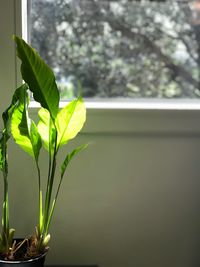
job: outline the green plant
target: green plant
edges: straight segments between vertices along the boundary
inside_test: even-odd
[[[76,148],[71,152],[67,154],[60,166],[60,176],[58,181],[55,185],[55,175],[57,167],[57,156],[60,149],[76,136],[83,126],[86,119],[86,111],[84,103],[80,96],[59,111],[60,94],[55,81],[55,77],[52,71],[49,67],[41,58],[38,53],[21,38],[15,36],[14,39],[16,43],[17,54],[21,61],[21,71],[22,77],[25,82],[15,93],[11,105],[6,111],[3,116],[4,122],[4,128],[0,142],[1,162],[0,166],[3,173],[5,183],[5,191],[3,211],[3,233],[1,239],[4,235],[6,240],[12,240],[14,230],[9,231],[9,222],[7,176],[6,143],[10,136],[10,129],[15,142],[34,159],[36,165],[38,180],[38,211],[39,209],[38,222],[35,232],[29,239],[29,245],[25,256],[33,257],[43,252],[47,249],[50,238],[49,229],[60,189],[67,166],[74,156],[88,146],[84,144]],[[48,164],[48,172],[46,176],[46,188],[42,189],[41,180],[45,178],[41,174],[39,161],[39,157],[42,146],[47,150],[49,159]],[[32,92],[34,100],[40,103],[41,107],[38,112],[39,121],[37,124],[29,117],[29,98],[28,89]],[[9,241],[9,247],[11,247],[11,241]]]
[[[2,115],[3,123],[3,129],[1,133],[0,142],[0,171],[1,169],[3,175],[4,193],[3,199],[2,216],[2,232],[0,236],[0,253],[4,254],[4,257],[9,257],[10,249],[12,246],[13,238],[15,230],[11,228],[10,229],[9,220],[9,204],[8,183],[8,162],[7,143],[11,136],[11,130],[10,132],[12,114],[19,100],[23,97],[24,85],[20,86],[22,87],[17,88],[12,98],[12,100],[10,106],[4,111]]]

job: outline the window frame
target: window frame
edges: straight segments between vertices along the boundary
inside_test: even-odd
[[[200,100],[160,100],[156,99],[152,100],[133,100],[135,99],[115,101],[108,99],[99,102],[86,99],[87,114],[88,116],[87,124],[82,133],[109,134],[150,134],[154,133],[165,134],[176,134],[180,133],[185,134],[200,134],[200,125],[198,121],[200,116]],[[26,0],[17,1],[13,0],[3,0],[0,5],[0,17],[3,23],[1,23],[1,35],[4,42],[0,50],[0,57],[6,59],[6,69],[10,69],[3,78],[3,82],[0,81],[1,88],[8,88],[5,90],[0,90],[0,99],[5,99],[4,103],[8,103],[14,89],[17,85],[21,84],[20,63],[16,58],[15,46],[12,37],[13,34],[22,35],[22,4],[26,4]],[[37,105],[35,103],[31,103],[31,113],[34,115],[38,109]],[[0,108],[1,113],[5,109],[4,104]],[[62,101],[61,106],[65,105],[67,101]],[[0,64],[3,64],[4,60]]]

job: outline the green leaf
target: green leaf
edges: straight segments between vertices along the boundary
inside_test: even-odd
[[[24,101],[19,104],[15,109],[13,113],[11,125],[11,131],[14,139],[17,144],[26,152],[37,160],[38,160],[40,148],[41,148],[41,138],[38,132],[37,128],[35,124],[28,116],[27,109],[26,97],[25,95]]]
[[[1,131],[0,144],[0,169],[2,172],[4,168],[5,171],[7,167],[6,165],[6,161],[5,159],[7,146],[6,144],[11,135],[11,128],[10,130],[11,124],[11,120],[14,109],[18,102],[19,102],[23,101],[24,95],[27,94],[28,87],[25,83],[18,88],[14,92],[10,106],[3,112],[2,116],[4,124],[4,128],[2,132]]]
[[[43,108],[45,108],[49,111],[52,118],[54,120],[58,112],[59,102],[59,92],[55,81],[55,77],[52,71],[48,65],[44,62],[37,52],[22,39],[14,35],[14,39],[17,45],[17,53],[22,62],[21,67],[21,73],[24,80],[29,86],[29,89],[32,91],[35,101],[39,102]]]
[[[22,102],[24,98],[24,96],[27,92],[28,88],[27,84],[23,84],[18,88],[16,89],[12,98],[12,100],[10,106],[3,112],[2,116],[4,124],[4,128],[7,132],[7,135],[11,136],[10,135],[10,127],[12,114],[14,110],[15,106],[19,100],[19,102]]]
[[[40,135],[44,144],[44,146],[47,151],[51,150],[51,156],[53,153],[54,144],[55,142],[56,130],[53,123],[49,113],[47,109],[41,108],[38,113],[40,119],[37,127]]]
[[[61,179],[63,178],[64,174],[69,163],[75,155],[77,155],[79,152],[88,147],[88,144],[84,144],[80,146],[75,149],[70,153],[66,156],[61,166]]]
[[[78,97],[78,99],[72,101],[58,113],[55,123],[58,132],[57,143],[58,148],[63,145],[67,143],[67,142],[75,137],[82,128],[86,119],[86,111],[84,103],[82,99]]]

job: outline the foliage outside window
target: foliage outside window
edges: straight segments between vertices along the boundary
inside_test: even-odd
[[[91,98],[199,98],[200,94],[200,0],[187,1],[163,0],[158,1],[142,0],[135,1],[131,0],[35,0],[30,3],[29,30],[30,42],[53,69],[56,74],[63,99],[72,98],[78,92],[81,83],[84,97]]]

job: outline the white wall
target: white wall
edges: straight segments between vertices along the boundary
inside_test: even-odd
[[[200,264],[199,248],[200,242],[200,179],[199,175],[200,167],[199,161],[200,155],[200,110],[184,110],[99,110],[88,110],[88,118],[86,126],[76,142],[78,144],[90,141],[91,145],[75,159],[69,167],[68,174],[62,188],[51,230],[52,240],[47,263],[75,264],[98,263],[100,267],[191,267]],[[32,231],[36,223],[37,203],[37,186],[35,168],[30,158],[11,142],[9,149],[10,170],[11,218],[12,225],[17,229],[16,236],[23,236]],[[5,106],[15,84],[14,57],[14,48],[11,36],[14,31],[13,10],[13,0],[3,0],[0,4],[0,37],[0,86],[1,112]],[[43,173],[46,160],[44,152],[41,157]],[[60,157],[64,156],[64,149]]]

